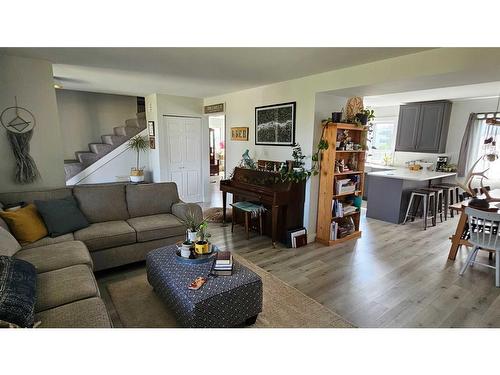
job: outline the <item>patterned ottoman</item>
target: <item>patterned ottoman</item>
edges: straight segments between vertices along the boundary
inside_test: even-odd
[[[151,251],[146,258],[147,277],[150,284],[162,300],[171,308],[180,324],[185,327],[234,327],[244,323],[248,325],[255,323],[257,316],[262,310],[262,281],[258,275],[234,261],[233,268],[233,276],[209,277],[213,261],[200,264],[182,264],[176,258],[176,246],[172,245]],[[198,276],[208,277],[208,282],[197,291],[189,290],[188,285]]]

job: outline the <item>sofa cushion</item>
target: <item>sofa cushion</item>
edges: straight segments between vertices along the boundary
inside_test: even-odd
[[[89,252],[83,242],[77,241],[70,241],[34,248],[20,250],[15,256],[15,258],[24,260],[29,262],[35,266],[37,273],[41,273],[76,265],[82,264],[87,266],[92,270],[93,264]]]
[[[57,237],[89,226],[89,222],[78,207],[78,205],[74,197],[70,196],[62,199],[57,199],[46,201],[35,200],[35,204],[46,226],[50,237]]]
[[[71,233],[69,233],[64,235],[56,237],[51,237],[47,236],[39,240],[23,246],[22,249],[26,249],[39,247],[63,242],[72,241],[74,240],[74,235]]]
[[[37,276],[37,300],[34,311],[38,312],[88,298],[100,296],[97,284],[92,272],[87,265],[77,265],[39,274]]]
[[[172,182],[167,182],[165,183],[141,184],[128,184],[126,187],[126,197],[129,213],[131,218],[159,214],[171,213],[171,205],[179,201],[179,198],[176,184]]]
[[[118,246],[127,244],[136,243],[136,231],[125,221],[109,221],[105,222],[92,224],[88,227],[75,232],[74,235],[76,240],[83,241],[90,251],[94,251]]]
[[[111,328],[112,324],[105,306],[101,298],[93,297],[71,303],[41,312],[34,318],[41,323],[38,328]]]
[[[21,246],[17,240],[13,237],[11,233],[3,228],[0,227],[0,256],[12,256],[21,249]]]
[[[120,220],[125,220],[130,217],[127,210],[127,206],[125,198],[125,185],[121,184],[113,184],[109,185],[87,185],[75,186],[73,192],[77,200],[81,210],[90,223],[95,223]]]
[[[36,241],[48,235],[47,229],[34,204],[29,204],[24,207],[11,211],[0,211],[0,215],[7,223],[13,235],[22,245]]]
[[[32,327],[34,323],[34,309],[36,301],[36,274],[35,267],[29,263],[25,261],[5,256],[0,256],[0,320],[11,323],[21,327]]]
[[[186,230],[185,226],[181,223],[177,217],[171,214],[158,214],[154,215],[132,218],[127,221],[132,228],[134,228],[137,233],[137,241],[142,242],[182,235],[185,234]]]

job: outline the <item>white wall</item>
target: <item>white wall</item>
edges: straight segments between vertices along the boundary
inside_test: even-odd
[[[35,161],[42,178],[33,184],[20,185],[14,182],[15,160],[7,136],[5,127],[0,127],[0,182],[0,192],[38,190],[65,186],[62,143],[53,78],[52,65],[47,61],[7,56],[0,56],[0,111],[14,105],[14,96],[17,96],[19,106],[24,107],[31,111],[36,119],[36,125],[30,145],[30,154]]]
[[[208,105],[222,102],[226,103],[226,128],[227,150],[226,157],[228,174],[236,166],[244,150],[248,148],[255,159],[284,160],[289,159],[291,152],[291,147],[254,146],[254,108],[257,106],[297,101],[296,126],[296,139],[301,145],[305,154],[310,155],[313,151],[317,132],[315,120],[315,100],[316,93],[342,89],[411,80],[417,82],[422,77],[464,77],[482,79],[488,76],[492,82],[500,76],[500,65],[496,64],[494,55],[489,59],[478,59],[475,51],[471,49],[435,49],[419,53],[375,62],[305,77],[204,99],[204,104]],[[315,233],[316,221],[316,211],[314,207],[318,194],[309,187],[306,196],[305,218],[304,223],[310,233]],[[229,137],[230,127],[246,126],[250,127],[249,142],[232,142]],[[491,50],[491,53],[500,58],[500,50]]]
[[[101,135],[109,134],[113,134],[113,128],[119,126],[125,126],[125,120],[136,117],[137,105],[137,98],[133,96],[107,94],[68,90],[56,90],[56,95],[63,143],[64,159],[75,159],[75,151],[88,151],[88,143],[97,143],[101,142]]]

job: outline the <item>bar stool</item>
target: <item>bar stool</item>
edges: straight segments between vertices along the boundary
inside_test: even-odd
[[[448,190],[444,193],[446,194],[446,199],[444,200],[448,201],[448,204],[447,209],[449,209],[450,213],[451,218],[453,218],[454,214],[453,210],[448,208],[450,207],[449,206],[459,202],[463,199],[460,198],[459,190],[459,186],[457,184],[449,183],[440,183],[440,184],[433,185],[438,188],[446,189]]]
[[[443,195],[443,189],[441,188],[432,187],[430,188],[422,188],[421,190],[429,191],[435,193],[434,206],[434,223],[436,222],[437,218],[436,219],[438,212],[440,216],[440,221],[442,224],[443,220],[443,202],[444,204]]]
[[[233,232],[236,219],[236,211],[239,210],[244,213],[245,221],[245,228],[247,241],[249,238],[249,232],[251,223],[251,219],[258,217],[259,221],[259,232],[261,236],[263,233],[263,228],[262,213],[267,210],[261,205],[255,204],[251,202],[242,201],[230,204],[233,208],[232,221],[231,232]]]
[[[407,222],[408,217],[411,217],[413,222],[415,218],[420,205],[420,201],[423,201],[423,218],[424,230],[428,229],[427,228],[427,221],[431,217],[433,225],[436,225],[435,220],[436,213],[435,208],[435,203],[436,196],[434,191],[429,191],[420,189],[416,189],[411,192],[411,194],[403,225]],[[429,217],[429,208],[432,207],[433,215]],[[414,202],[414,198],[419,197],[419,202]],[[410,216],[410,212],[413,205],[413,214]],[[430,203],[432,199],[432,204]]]

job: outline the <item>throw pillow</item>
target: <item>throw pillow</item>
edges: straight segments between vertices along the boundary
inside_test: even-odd
[[[11,233],[6,230],[2,228],[0,228],[0,256],[13,256],[17,251],[21,249],[21,247],[19,243],[11,234]]]
[[[36,208],[33,204],[29,204],[26,206],[13,211],[1,211],[0,215],[7,223],[11,232],[18,241],[23,245],[36,241],[48,235],[47,229],[42,219],[38,213]]]
[[[34,200],[39,213],[43,219],[47,228],[48,232],[51,237],[55,237],[82,229],[89,226],[89,222],[78,207],[77,203],[74,197],[70,196],[62,199],[57,199],[45,201]]]
[[[23,260],[13,258],[5,256],[0,256],[0,320],[22,327],[33,327],[36,298],[36,271],[34,266],[30,263]]]

